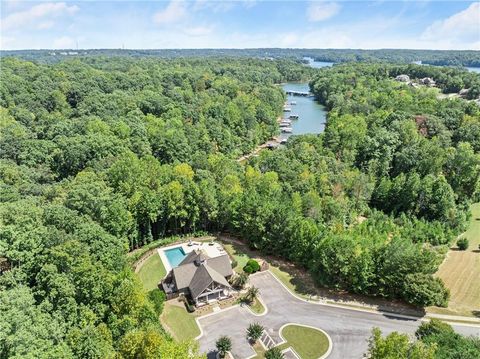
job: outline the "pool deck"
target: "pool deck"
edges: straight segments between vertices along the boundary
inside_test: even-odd
[[[212,245],[210,245],[210,242],[200,242],[192,241],[160,248],[156,249],[164,265],[167,275],[172,269],[171,265],[164,251],[171,249],[181,247],[187,256],[191,252],[199,249],[204,251],[208,257],[213,258],[223,255],[227,254],[223,247],[220,243],[216,242]]]

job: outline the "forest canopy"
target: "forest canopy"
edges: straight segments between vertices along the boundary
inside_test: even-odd
[[[173,234],[227,231],[241,236],[251,247],[290,260],[310,271],[320,285],[376,296],[400,299],[417,306],[446,305],[450,294],[439,278],[433,277],[452,239],[465,228],[470,203],[480,198],[480,107],[473,101],[440,99],[438,89],[410,86],[393,80],[399,73],[408,72],[413,79],[432,75],[444,91],[458,75],[464,88],[480,81],[461,70],[436,69],[431,73],[418,65],[346,64],[316,71],[295,61],[240,58],[189,58],[167,59],[98,56],[73,59],[52,64],[30,62],[14,58],[1,58],[0,106],[0,255],[2,262],[0,281],[0,332],[0,356],[24,358],[88,357],[95,358],[179,357],[198,352],[192,343],[175,343],[158,323],[158,307],[142,289],[125,258],[128,251]],[[312,92],[330,110],[324,134],[292,137],[283,148],[264,152],[244,165],[236,160],[279,132],[277,120],[285,99],[279,83],[310,79]]]

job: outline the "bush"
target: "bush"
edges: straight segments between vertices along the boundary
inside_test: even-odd
[[[219,353],[221,358],[224,358],[227,352],[231,350],[232,346],[232,343],[230,337],[226,336],[221,336],[216,342],[216,347]]]
[[[166,300],[166,296],[164,292],[159,289],[154,289],[149,292],[148,293],[148,297],[150,301],[151,301],[154,307],[156,314],[159,315],[162,313],[163,309],[164,303]]]
[[[244,268],[243,267],[244,272],[249,273],[249,274],[254,273],[260,270],[260,266],[258,262],[256,260],[252,259],[250,259],[246,264]]]
[[[457,245],[460,250],[464,250],[468,249],[469,245],[469,242],[467,238],[462,238],[457,241]]]
[[[283,359],[284,357],[284,355],[281,350],[277,347],[273,347],[265,352],[265,359]]]
[[[187,312],[192,313],[196,310],[195,309],[194,305],[191,304],[187,301],[189,300],[186,300],[184,301]]]
[[[247,265],[245,267],[244,265],[243,271],[248,274],[252,274],[253,272],[253,268],[251,266]]]
[[[247,336],[246,334],[247,339],[253,342],[256,342],[261,337],[264,330],[264,327],[258,323],[253,323],[249,325],[247,329]]]
[[[436,278],[429,274],[417,273],[406,275],[404,280],[403,297],[407,302],[420,307],[432,306],[433,305],[443,307],[447,307],[450,294],[448,289],[444,285],[442,281],[438,278]]]
[[[234,268],[238,265],[238,262],[236,260],[232,260],[231,265],[232,270]]]

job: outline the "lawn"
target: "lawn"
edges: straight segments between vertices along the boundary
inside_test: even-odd
[[[229,254],[237,263],[237,265],[233,268],[235,272],[239,273],[239,274],[243,272],[243,268],[246,264],[250,257],[247,253],[248,251],[244,248],[239,247],[241,246],[231,244],[223,243],[223,245],[225,249]]]
[[[149,291],[156,288],[161,279],[166,275],[166,271],[158,253],[153,253],[145,262],[140,269],[137,274],[144,287],[146,291]]]
[[[286,344],[282,345],[282,348],[291,347],[299,354],[302,359],[317,359],[326,353],[329,347],[329,341],[326,335],[322,332],[316,329],[297,325],[289,325],[284,327],[281,334],[287,342]]]
[[[265,312],[265,308],[264,307],[258,298],[255,298],[253,302],[249,305],[249,308],[256,314],[262,314]]]
[[[162,323],[167,327],[169,331],[176,340],[180,341],[185,340],[189,340],[193,339],[199,335],[200,331],[196,322],[193,314],[187,312],[183,304],[179,303],[172,304],[171,302],[166,302],[164,310],[161,317]]]
[[[466,237],[469,241],[469,248],[465,251],[460,251],[453,247],[448,253],[447,257],[440,267],[437,275],[443,280],[445,284],[450,290],[451,296],[448,308],[429,307],[428,311],[433,313],[475,316],[480,316],[479,310],[480,306],[480,252],[478,247],[480,243],[480,202],[471,206],[472,216],[468,230],[460,237]]]
[[[289,290],[306,299],[309,299],[316,292],[311,288],[313,284],[304,277],[296,277],[277,266],[270,264],[270,270]],[[238,264],[234,269],[238,273],[243,273],[243,268],[249,259],[257,257],[254,252],[246,247],[246,245],[240,244],[234,244],[223,242],[223,245],[225,249]],[[309,282],[309,285],[305,284]]]
[[[329,348],[329,341],[326,335],[322,332],[316,329],[292,324],[293,325],[288,325],[282,329],[281,335],[287,341],[284,343],[279,345],[280,350],[283,350],[292,347],[300,357],[302,359],[317,359],[326,353]],[[253,345],[253,348],[257,355],[252,359],[259,359],[264,358],[265,350],[261,344],[258,342]]]

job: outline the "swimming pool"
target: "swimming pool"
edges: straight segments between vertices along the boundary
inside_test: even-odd
[[[168,249],[164,251],[165,254],[170,264],[171,268],[173,268],[177,267],[180,263],[186,256],[186,255],[182,247],[177,247],[169,249]]]

